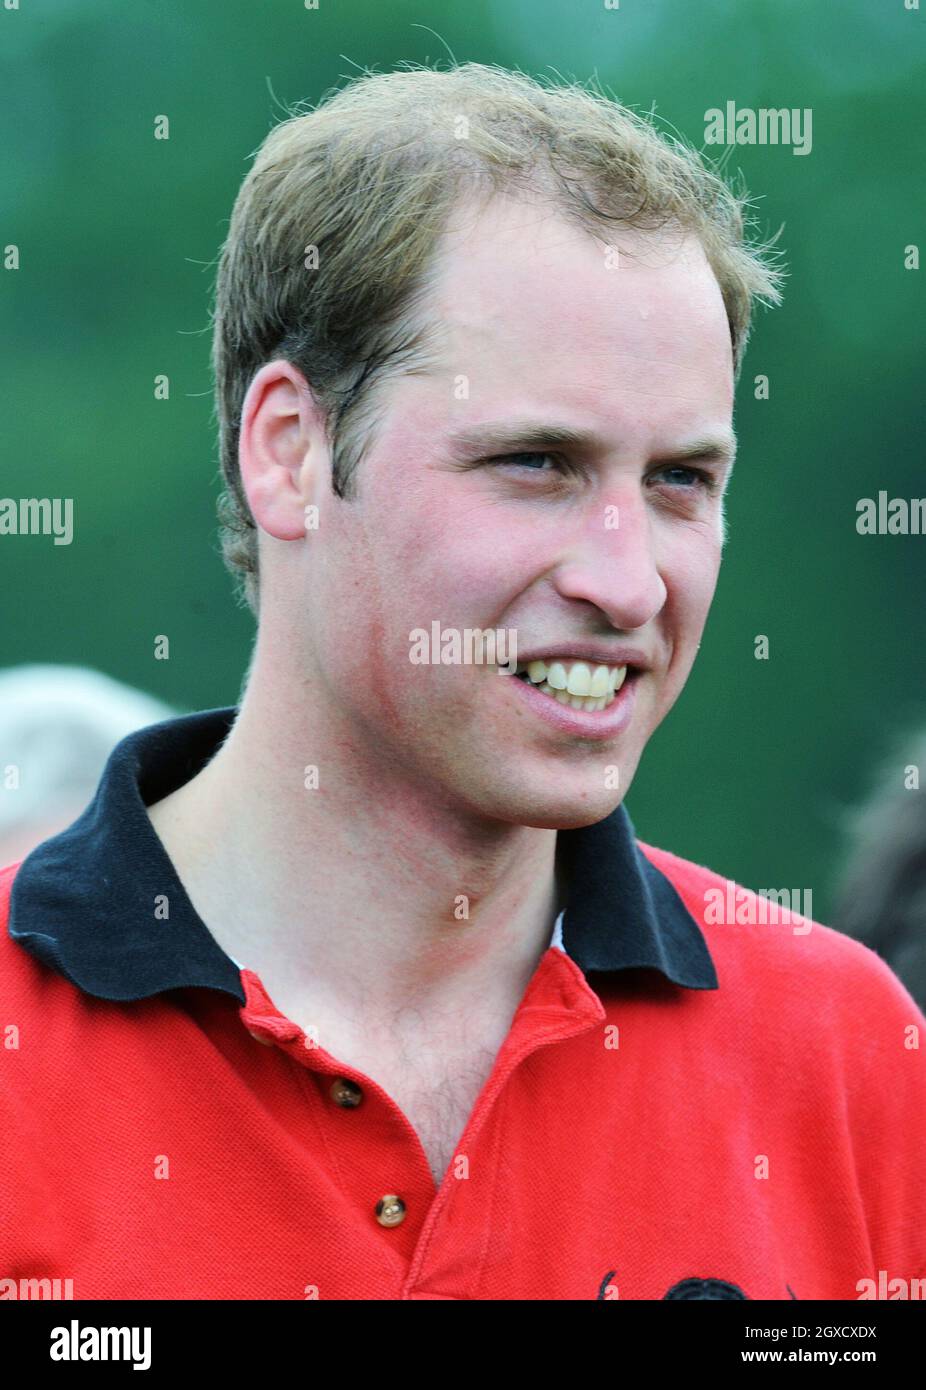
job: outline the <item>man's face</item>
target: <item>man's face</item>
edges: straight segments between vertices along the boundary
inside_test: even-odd
[[[540,207],[501,197],[441,244],[441,278],[430,310],[447,333],[439,369],[395,379],[383,388],[374,440],[358,466],[355,498],[322,500],[319,530],[308,532],[302,563],[306,658],[336,726],[387,768],[469,812],[510,823],[560,829],[592,824],[610,813],[625,794],[647,741],[676,700],[691,669],[715,588],[722,548],[722,491],[730,466],[721,456],[678,457],[695,441],[732,441],[733,369],[728,324],[719,288],[697,240],[620,232],[620,260],[607,265],[606,246]],[[445,630],[514,629],[519,657],[556,653],[565,671],[589,643],[607,666],[629,646],[638,666],[612,705],[600,712],[579,711],[489,664],[412,664],[410,635],[435,623]],[[582,447],[513,443],[505,434],[514,425],[568,428],[590,437]]]

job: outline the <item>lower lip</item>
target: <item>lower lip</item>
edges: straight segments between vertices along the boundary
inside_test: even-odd
[[[542,693],[532,685],[512,675],[505,677],[528,706],[553,727],[564,733],[592,740],[603,740],[615,737],[626,729],[633,715],[637,683],[640,678],[639,674],[626,678],[615,698],[606,708],[596,711],[580,710],[561,703],[553,697]]]

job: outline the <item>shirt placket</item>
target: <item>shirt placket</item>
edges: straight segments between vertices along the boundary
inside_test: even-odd
[[[492,1131],[502,1096],[521,1063],[539,1048],[555,1044],[605,1022],[605,1010],[577,965],[559,949],[549,948],[540,960],[454,1152],[467,1158],[463,1180],[453,1158],[437,1188],[416,1131],[400,1107],[374,1079],[334,1057],[276,1009],[254,971],[241,971],[247,999],[239,1014],[255,1040],[278,1048],[310,1075],[306,1082],[319,1106],[318,1117],[325,1136],[325,1155],[344,1192],[398,1259],[395,1297],[418,1299],[469,1297],[462,1285],[475,1286],[494,1200],[497,1174],[485,1160],[491,1159]],[[441,1292],[441,1285],[449,1281],[456,1291]]]

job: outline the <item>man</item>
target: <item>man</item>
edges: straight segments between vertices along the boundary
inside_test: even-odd
[[[693,664],[716,584],[733,450],[732,405],[754,295],[777,299],[777,273],[744,241],[740,203],[695,157],[604,97],[473,64],[363,78],[268,137],[238,198],[220,268],[214,333],[227,551],[260,624],[242,706],[161,724],[125,741],[111,761],[92,812],[10,872],[7,1013],[23,1036],[3,1086],[13,1123],[14,1211],[0,1238],[0,1264],[23,1275],[74,1276],[76,1297],[295,1298],[858,1298],[863,1280],[923,1276],[923,1069],[914,1001],[871,951],[819,925],[708,924],[720,876],[636,841],[623,802],[647,741],[678,697]],[[516,654],[440,661],[465,632],[514,634]],[[451,639],[417,658],[433,624]]]

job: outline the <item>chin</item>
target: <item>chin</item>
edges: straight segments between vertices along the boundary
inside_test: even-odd
[[[605,795],[599,794],[593,797],[587,795],[531,796],[526,790],[523,799],[509,799],[503,804],[485,804],[485,812],[496,819],[512,824],[541,829],[565,830],[578,829],[597,823],[612,813],[620,803],[625,793],[612,790]]]

